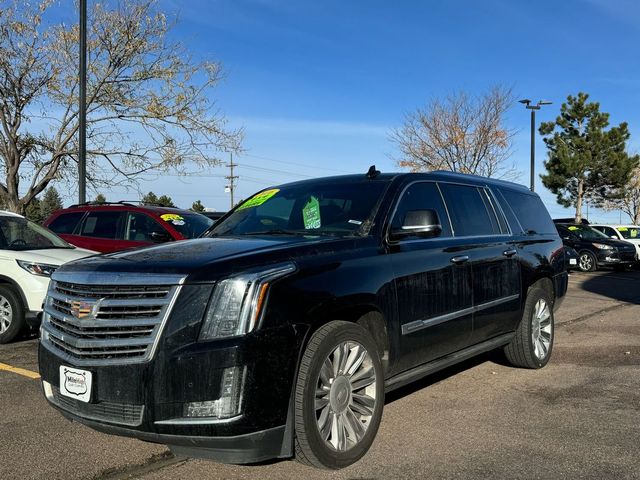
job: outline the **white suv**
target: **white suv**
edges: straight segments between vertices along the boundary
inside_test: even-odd
[[[0,210],[0,344],[10,342],[22,329],[26,323],[35,326],[39,323],[42,304],[48,287],[50,274],[58,267],[64,263],[91,255],[95,252],[74,247],[47,230],[17,214]]]
[[[622,240],[633,244],[636,249],[636,260],[640,260],[640,226],[634,225],[614,225],[594,224],[590,224],[590,226],[612,238]]]

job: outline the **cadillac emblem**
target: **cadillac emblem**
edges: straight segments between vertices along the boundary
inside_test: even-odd
[[[71,312],[73,316],[79,319],[85,318],[91,315],[94,306],[92,303],[84,301],[71,301]]]

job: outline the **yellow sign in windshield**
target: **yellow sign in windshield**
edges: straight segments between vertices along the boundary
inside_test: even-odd
[[[246,201],[237,208],[237,210],[241,210],[249,208],[256,207],[261,205],[271,198],[281,190],[278,189],[270,189],[261,192],[255,195]]]

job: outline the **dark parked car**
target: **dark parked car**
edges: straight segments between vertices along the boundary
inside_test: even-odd
[[[363,456],[372,444],[381,420],[385,393],[482,352],[502,347],[511,365],[538,369],[548,363],[554,342],[554,314],[567,290],[563,245],[539,197],[524,187],[506,182],[451,173],[381,174],[373,169],[367,174],[303,181],[261,191],[235,208],[228,216],[198,239],[98,257],[68,264],[56,271],[46,302],[39,353],[43,389],[48,401],[69,418],[104,432],[167,444],[177,454],[235,463],[246,463],[294,456],[304,464],[333,469],[349,466]],[[527,415],[545,415],[529,404]],[[415,421],[428,423],[431,413],[427,412]]]
[[[192,211],[168,207],[130,204],[126,202],[108,203],[95,203],[91,202],[56,211],[44,222],[45,226],[73,245],[103,253],[107,253],[165,242],[195,238],[199,236],[213,224],[213,220]]]
[[[592,227],[582,224],[566,224],[556,223],[557,229],[565,245],[570,247],[577,251],[579,256],[578,267],[581,271],[594,271],[603,266],[611,266],[618,270],[624,269],[631,266],[636,261],[636,250],[634,245],[628,242],[613,239]]]
[[[209,211],[205,211],[201,214],[212,220],[216,222],[222,218],[227,212],[223,212],[215,211],[213,212]]]

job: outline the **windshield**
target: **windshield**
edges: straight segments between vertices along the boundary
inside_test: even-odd
[[[169,213],[161,214],[160,218],[176,230],[187,239],[200,237],[199,236],[204,232],[215,222],[202,214],[192,213],[178,212],[180,213]]]
[[[308,183],[271,188],[258,193],[239,205],[231,215],[216,225],[206,236],[214,236],[298,234],[325,235],[350,235],[359,234],[362,226],[372,215],[374,209],[386,186],[386,182],[368,182],[330,183],[326,181],[318,184]]]
[[[57,248],[75,248],[48,230],[32,222],[20,217],[0,217],[0,249],[15,250],[23,251],[28,250]]]
[[[603,233],[591,227],[583,225],[571,225],[566,228],[573,234],[584,240],[596,240],[608,239],[609,237]]]
[[[640,240],[640,227],[617,227],[618,232],[622,235],[623,238],[627,239],[636,240]]]

